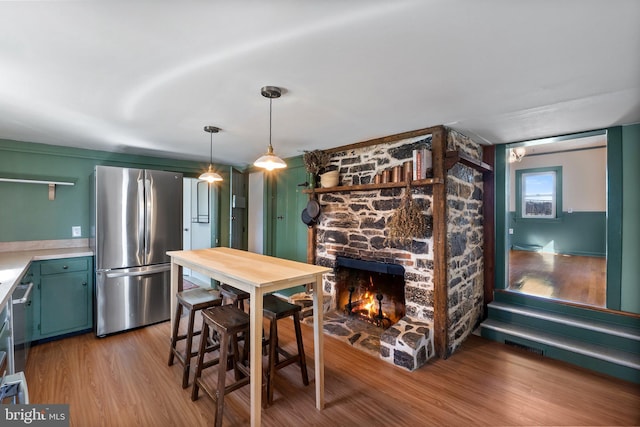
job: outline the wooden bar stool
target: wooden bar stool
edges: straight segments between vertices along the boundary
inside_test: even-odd
[[[301,306],[292,304],[272,295],[265,295],[263,302],[263,313],[264,317],[270,320],[270,332],[268,340],[269,355],[267,373],[267,405],[273,403],[273,382],[276,371],[295,362],[300,366],[303,384],[308,385],[309,383],[300,325],[300,318]],[[278,345],[277,321],[292,316],[295,330],[297,345],[297,355],[291,355]],[[281,354],[285,358],[282,360],[278,359]]]
[[[232,305],[223,305],[203,310],[203,336],[208,336],[210,328],[216,332],[219,341],[218,345],[208,346],[207,340],[201,339],[191,397],[192,401],[198,400],[198,394],[200,387],[207,393],[216,405],[215,416],[215,426],[221,426],[225,395],[249,383],[250,379],[250,370],[241,362],[245,357],[239,353],[238,340],[239,334],[244,334],[248,336],[250,318],[248,314]],[[218,364],[217,388],[212,388],[202,380],[202,370]],[[226,385],[226,375],[229,365],[234,369],[235,379],[234,383]],[[204,362],[205,354],[216,349],[219,350],[219,358]]]
[[[190,369],[190,362],[192,357],[199,353],[192,351],[193,337],[202,333],[202,330],[194,331],[194,327],[195,313],[200,310],[221,305],[223,300],[209,289],[197,288],[176,293],[177,305],[175,319],[173,327],[168,365],[172,366],[176,357],[183,366],[183,371],[182,388],[188,387],[188,380]],[[178,335],[179,331],[180,319],[182,315],[183,308],[189,310],[189,318],[187,328],[187,333],[183,335]],[[177,350],[177,341],[186,340],[186,348],[184,354]],[[207,341],[207,335],[203,335],[202,341]]]
[[[223,299],[227,299],[232,304],[236,307],[243,311],[245,311],[244,301],[250,298],[250,294],[249,293],[236,288],[226,284],[220,284],[220,292]]]

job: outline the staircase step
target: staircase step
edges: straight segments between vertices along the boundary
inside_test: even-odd
[[[567,326],[605,334],[623,339],[634,341],[640,344],[640,330],[637,329],[586,318],[581,318],[574,316],[569,316],[544,310],[494,301],[488,305],[489,311],[494,310],[498,311],[555,323]]]
[[[537,329],[524,326],[511,324],[490,319],[487,319],[482,323],[480,328],[519,338],[529,341],[539,343],[562,350],[582,355],[591,358],[611,363],[617,365],[640,371],[640,355],[636,353],[631,353],[578,340],[542,331]]]

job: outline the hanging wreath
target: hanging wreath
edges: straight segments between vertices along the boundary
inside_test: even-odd
[[[412,197],[410,187],[408,184],[399,206],[392,215],[388,224],[389,232],[385,242],[407,245],[415,238],[424,238],[429,227],[420,207]]]

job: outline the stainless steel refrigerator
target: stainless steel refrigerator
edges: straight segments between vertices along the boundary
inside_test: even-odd
[[[170,261],[166,251],[182,249],[182,217],[183,193],[182,174],[172,172],[103,166],[96,166],[93,176],[91,206],[92,225],[90,242],[95,255],[96,274],[95,287],[95,330],[97,337],[163,321],[170,318]]]

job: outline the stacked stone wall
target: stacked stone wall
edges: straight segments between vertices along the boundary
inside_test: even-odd
[[[376,174],[386,169],[390,169],[396,166],[402,166],[405,161],[412,160],[413,150],[423,148],[431,149],[432,135],[423,135],[386,144],[381,144],[331,153],[328,169],[339,169],[340,185],[356,185],[373,183]]]
[[[316,264],[334,268],[338,255],[370,261],[399,264],[405,267],[405,304],[406,316],[384,333],[380,339],[380,357],[389,362],[407,369],[414,370],[425,364],[433,355],[433,335],[431,329],[433,318],[433,242],[431,230],[423,237],[405,245],[387,242],[388,223],[406,190],[405,187],[364,191],[321,193],[319,199],[322,211],[317,227]],[[340,171],[340,185],[355,185],[372,183],[376,174],[412,159],[413,149],[431,147],[431,136],[427,135],[391,143],[333,153],[331,157],[330,166]],[[410,188],[412,196],[420,207],[428,222],[432,223],[432,188],[428,186]],[[336,310],[336,286],[334,274],[325,274],[323,286],[325,294],[330,296],[329,309]]]
[[[483,312],[484,289],[483,270],[484,272],[483,255],[484,236],[483,231],[483,207],[482,202],[483,178],[481,173],[467,166],[458,163],[449,170],[447,177],[447,235],[448,253],[447,266],[448,288],[448,354],[452,354],[475,328],[481,320]],[[450,129],[448,133],[447,149],[461,151],[477,159],[482,160],[482,147],[468,138]]]
[[[405,192],[405,187],[365,191],[322,193],[318,195],[322,213],[317,226],[316,263],[334,268],[337,255],[370,261],[401,264],[405,267],[405,296],[406,314],[412,318],[433,321],[433,238],[430,230],[423,239],[414,239],[408,246],[386,242],[388,231],[387,224]],[[431,146],[431,136],[427,135],[395,142],[345,151],[332,154],[330,164],[340,170],[341,185],[353,185],[371,183],[375,174],[384,169],[399,165],[412,158],[413,149]],[[412,196],[421,208],[428,222],[432,223],[432,187],[426,186],[411,188]],[[332,303],[335,303],[335,278],[333,274],[326,274],[324,280],[324,292],[332,297]]]
[[[397,365],[413,370],[425,363],[433,354],[433,341],[432,324],[434,317],[433,272],[434,268],[433,237],[430,230],[424,238],[414,239],[408,245],[392,244],[387,241],[389,220],[399,204],[406,188],[393,188],[347,192],[331,192],[318,194],[322,212],[317,225],[316,263],[335,269],[337,256],[404,265],[405,271],[405,295],[406,317],[384,333],[381,339],[381,357]],[[472,331],[482,315],[483,289],[482,174],[458,163],[448,172],[447,179],[448,308],[449,338],[448,354],[452,353]],[[413,150],[419,148],[431,148],[431,136],[427,135],[391,143],[353,149],[332,153],[329,166],[340,171],[340,186],[372,183],[376,174],[412,159]],[[450,130],[447,133],[447,150],[459,150],[475,158],[481,159],[482,147],[460,134]],[[423,186],[410,189],[428,222],[432,224],[432,186]],[[323,289],[328,298],[324,309],[336,310],[335,274],[324,275]]]

